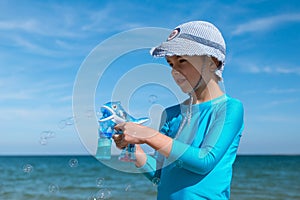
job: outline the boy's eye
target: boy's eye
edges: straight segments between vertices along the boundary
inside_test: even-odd
[[[178,61],[179,63],[183,63],[187,61],[186,59],[179,59]]]
[[[173,63],[171,61],[167,60],[167,64],[168,63],[170,67],[173,67]]]

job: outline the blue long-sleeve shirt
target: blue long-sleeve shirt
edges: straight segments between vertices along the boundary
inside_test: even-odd
[[[172,148],[168,158],[164,158],[162,155],[158,154],[154,157],[148,155],[146,164],[140,168],[149,179],[156,182],[160,180],[158,187],[158,200],[179,199],[186,199],[190,200],[195,199],[230,199],[230,186],[232,175],[232,165],[236,157],[237,150],[244,125],[243,118],[244,113],[242,103],[238,100],[232,98],[226,95],[224,95],[210,101],[193,105],[191,119],[185,125],[180,133],[177,133],[181,123],[189,106],[181,104],[166,109],[163,114],[160,132],[165,134],[173,138]]]

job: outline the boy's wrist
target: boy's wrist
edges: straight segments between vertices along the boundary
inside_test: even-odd
[[[150,129],[148,133],[147,133],[145,138],[144,139],[144,143],[151,146],[151,142],[152,144],[154,139],[155,141],[156,136],[157,138],[159,134],[162,134],[153,129]]]
[[[152,137],[149,137],[145,139],[145,143],[152,147],[153,148],[158,151],[163,155],[167,157],[168,157],[172,147],[173,139],[167,136],[156,131],[156,132],[152,134]]]
[[[139,168],[145,165],[146,161],[147,161],[147,157],[145,153],[141,147],[139,146],[141,145],[136,145],[136,149],[135,154],[136,160],[135,165],[138,169]]]

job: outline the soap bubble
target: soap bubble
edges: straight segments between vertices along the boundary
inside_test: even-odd
[[[99,111],[96,112],[96,117],[99,119],[103,118],[103,113]]]
[[[72,168],[78,167],[79,163],[77,159],[70,159],[69,162],[69,166]]]
[[[99,188],[103,187],[105,179],[100,177],[98,178],[97,178],[96,182],[96,186]]]
[[[92,118],[94,114],[94,110],[90,109],[86,110],[86,115],[88,118]]]
[[[58,127],[61,129],[65,128],[66,125],[65,120],[61,120],[58,124]]]
[[[182,160],[177,160],[176,163],[176,167],[181,168],[182,168],[183,164]]]
[[[29,164],[25,164],[23,167],[23,172],[29,174],[33,171],[33,166]]]
[[[55,132],[50,130],[46,130],[48,131],[42,131],[40,135],[42,139],[43,138],[47,138],[46,139],[50,138],[54,138],[55,136]]]
[[[59,186],[54,184],[49,184],[48,189],[49,193],[55,193],[59,192]]]
[[[89,198],[88,196],[88,200],[99,200],[106,199],[110,199],[112,195],[111,196],[111,191],[109,189],[105,188],[104,188],[102,189],[101,189],[94,194],[92,194]]]
[[[55,132],[50,130],[45,130],[47,131],[42,131],[40,134],[40,138],[39,143],[42,145],[46,145],[48,143],[48,139],[56,137],[55,136]]]
[[[112,194],[111,196],[111,192],[110,190],[106,188],[103,188],[99,190],[95,195],[95,196],[97,200],[103,199],[107,199],[111,198]]]
[[[48,142],[47,138],[45,138],[41,137],[39,141],[40,144],[42,145],[46,145]]]
[[[153,185],[155,186],[159,185],[160,181],[160,178],[156,177],[155,176],[152,180]]]
[[[94,194],[89,197],[88,198],[87,200],[97,200],[96,196]]]
[[[125,187],[125,191],[129,191],[131,187],[131,184],[129,184]]]
[[[148,98],[149,103],[153,104],[157,103],[157,101],[158,97],[155,95],[150,95]]]
[[[62,129],[66,127],[67,126],[75,125],[74,124],[74,118],[72,117],[68,117],[68,118],[61,120],[58,125],[60,129]]]
[[[73,117],[69,117],[65,119],[65,124],[66,126],[70,126],[74,124],[74,118]]]

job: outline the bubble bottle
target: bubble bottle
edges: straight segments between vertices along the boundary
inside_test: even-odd
[[[111,159],[110,151],[111,145],[112,140],[111,139],[113,134],[123,134],[122,131],[115,131],[114,129],[115,125],[126,122],[132,122],[138,124],[142,124],[148,121],[150,119],[146,118],[140,118],[138,119],[134,118],[125,111],[121,105],[120,101],[115,102],[109,102],[103,105],[100,110],[99,128],[98,147],[96,155],[96,159]],[[119,157],[119,160],[127,162],[133,162],[136,160],[135,155],[135,144],[128,144],[128,146],[123,149]]]
[[[111,124],[110,126],[109,123],[111,121],[105,121],[103,122],[99,122],[98,135],[98,142],[96,155],[96,159],[101,160],[107,160],[111,159],[111,149],[112,139],[111,139],[113,132]]]

